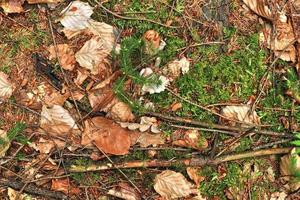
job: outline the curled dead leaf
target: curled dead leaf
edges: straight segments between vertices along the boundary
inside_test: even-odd
[[[161,195],[163,197],[169,200],[170,199],[175,199],[189,196],[189,195],[198,193],[197,192],[197,191],[191,183],[187,181],[185,177],[180,173],[175,172],[170,170],[166,170],[161,173],[157,175],[154,181],[154,187],[155,191]]]
[[[123,102],[120,101],[115,104],[114,104],[108,113],[107,116],[117,121],[126,122],[133,121],[135,117],[132,112],[130,107],[126,104]]]
[[[53,147],[54,149],[55,143],[53,141],[44,139],[45,138],[40,138],[39,141],[33,142],[29,145],[31,147],[35,149],[35,150],[41,152],[39,153],[48,154],[52,149]]]
[[[145,32],[143,36],[143,39],[145,43],[145,53],[148,54],[152,55],[157,53],[159,49],[161,39],[160,38],[159,33],[153,30],[149,30]]]
[[[50,52],[49,58],[50,60],[55,59],[57,59],[57,55],[60,62],[62,68],[66,70],[72,71],[74,68],[76,63],[74,53],[70,46],[67,44],[58,44],[57,47],[57,53],[54,45],[52,45],[48,48],[49,54]]]
[[[187,167],[186,172],[187,170],[187,173],[191,180],[193,180],[195,182],[196,186],[199,186],[200,182],[202,182],[205,178],[205,177],[200,175],[200,173],[199,168],[195,167]]]
[[[3,99],[6,100],[7,99],[12,95],[13,91],[13,87],[12,83],[8,80],[8,75],[4,74],[6,73],[0,72],[0,103],[2,98]]]
[[[155,146],[160,145],[165,143],[165,140],[161,134],[154,134],[146,133],[143,133],[139,135],[141,136],[137,139],[137,141],[140,145],[142,147],[146,147],[151,146],[151,145],[155,147]]]
[[[163,73],[170,79],[173,80],[179,77],[181,75],[179,74],[184,74],[188,72],[189,71],[190,63],[188,59],[184,57],[179,60],[177,59],[171,62],[163,69]]]
[[[97,148],[98,148],[106,153],[109,153],[115,155],[124,155],[128,153],[131,144],[130,137],[131,132],[121,127],[117,124],[110,120],[103,117],[96,117],[85,121],[85,127],[84,131],[82,135],[82,139],[81,144],[84,145],[90,145],[93,141]]]
[[[250,124],[260,124],[260,119],[257,114],[256,111],[251,112],[251,106],[245,105],[241,105],[239,106],[227,106],[223,108],[222,109],[221,114],[226,118],[238,121]],[[228,123],[234,126],[236,123],[232,121],[228,121],[224,119],[221,118],[221,121],[224,122]],[[242,124],[242,126],[247,126],[247,124]]]

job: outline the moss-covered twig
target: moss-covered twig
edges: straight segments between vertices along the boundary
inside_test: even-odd
[[[255,133],[259,134],[272,136],[289,138],[293,138],[293,136],[285,133],[281,133],[272,131],[264,130],[260,130],[256,127],[239,127],[229,126],[200,121],[189,119],[179,117],[175,117],[158,113],[152,112],[148,112],[150,113],[146,113],[147,115],[159,118],[162,120],[169,121],[177,123],[181,123],[188,124],[196,126],[204,127],[209,128],[223,130],[235,132],[243,132],[248,131],[253,128],[256,128],[252,131]]]
[[[135,168],[164,167],[169,167],[175,164],[179,164],[185,166],[196,166],[213,165],[217,165],[221,163],[248,158],[251,158],[264,156],[282,154],[286,154],[290,152],[292,148],[276,148],[268,149],[253,151],[249,151],[241,153],[226,155],[216,158],[201,157],[188,159],[172,160],[161,160],[139,161],[132,161],[120,163],[116,163],[112,165],[111,163],[105,164],[99,164],[101,165],[93,164],[88,166],[84,166],[72,165],[69,171],[72,172],[80,172],[95,171],[99,171],[115,169]]]

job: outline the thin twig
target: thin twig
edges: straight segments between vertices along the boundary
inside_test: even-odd
[[[101,171],[115,169],[137,168],[160,167],[167,167],[171,166],[175,164],[180,164],[186,166],[194,166],[217,165],[225,162],[244,159],[249,158],[259,157],[271,155],[286,154],[290,152],[292,148],[274,148],[272,149],[267,149],[254,151],[250,151],[222,156],[214,159],[215,158],[202,157],[186,159],[172,160],[161,160],[139,161],[141,160],[136,161],[132,161],[120,163],[115,163],[114,165],[108,164],[93,164],[88,166],[84,166],[72,165],[69,170],[71,172],[80,172],[97,171]]]
[[[171,121],[179,123],[183,123],[202,127],[215,129],[222,130],[237,132],[242,132],[247,131],[253,128],[254,127],[249,128],[245,127],[235,127],[217,124],[204,122],[190,119],[187,119],[179,117],[174,117],[167,115],[162,114],[160,113],[150,112],[145,114],[147,115],[159,118],[162,120]],[[258,134],[273,136],[280,137],[293,138],[293,136],[285,133],[282,133],[264,130],[256,130],[256,129],[252,131]]]
[[[271,147],[275,145],[286,143],[287,143],[293,140],[294,139],[288,138],[290,139],[285,139],[273,142],[258,146],[253,148],[253,150],[257,150],[266,148]]]

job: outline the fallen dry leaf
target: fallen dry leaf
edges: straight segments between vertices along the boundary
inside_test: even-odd
[[[4,156],[5,156],[6,151],[8,150],[10,146],[10,142],[7,136],[7,132],[5,131],[0,129],[0,158]]]
[[[42,108],[40,124],[41,128],[51,135],[56,136],[66,137],[67,136],[72,132],[70,131],[77,131],[79,130],[77,125],[76,125],[75,121],[71,116],[67,110],[66,110],[61,106],[57,105],[53,105],[52,107],[43,106]]]
[[[186,172],[187,170],[187,173],[191,180],[193,180],[195,182],[196,186],[199,186],[200,182],[202,182],[205,178],[205,177],[200,175],[199,168],[195,167],[187,167]]]
[[[184,74],[188,72],[189,71],[190,63],[187,58],[184,57],[179,60],[177,59],[169,63],[163,70],[164,75],[166,75],[170,80],[174,80],[180,76],[180,74]]]
[[[72,195],[77,194],[81,193],[80,192],[80,189],[76,187],[71,184],[70,183],[68,178],[64,178],[66,179],[52,179],[51,190],[58,191],[60,191],[66,194]]]
[[[155,146],[160,145],[165,143],[165,140],[161,134],[153,134],[147,133],[143,133],[139,135],[141,136],[139,138],[138,136],[137,143],[139,143],[141,147]]]
[[[6,13],[19,13],[24,12],[24,10],[22,6],[24,2],[24,0],[3,0],[0,2],[0,6],[4,11]]]
[[[208,144],[207,139],[206,141],[205,137],[201,136],[198,130],[188,130],[183,132],[179,130],[180,131],[175,131],[172,136],[173,137],[173,141],[172,144],[175,145],[183,147],[193,148],[198,150],[202,150],[206,148],[207,148]]]
[[[77,69],[77,76],[74,80],[74,82],[77,86],[81,86],[84,81],[89,77],[89,72],[87,70],[80,68],[82,69]]]
[[[100,89],[94,90],[92,90],[88,92],[88,97],[90,104],[94,111],[101,111],[109,105],[115,98],[115,96],[113,90],[109,87],[105,87]]]
[[[126,183],[119,183],[117,187],[113,187],[115,188],[109,190],[107,194],[112,196],[127,200],[140,200],[141,198],[139,194],[134,190],[135,189],[131,187]]]
[[[293,192],[294,191],[298,190],[300,188],[300,184],[299,177],[296,177],[296,173],[299,174],[300,170],[300,157],[296,152],[296,148],[294,148],[289,154],[282,157],[281,156],[280,165],[280,173],[282,177],[283,180],[288,181],[289,188],[288,189]]]
[[[62,17],[60,20],[61,24],[68,30],[75,31],[82,30],[88,27],[90,18],[93,13],[93,9],[88,3],[80,1],[72,1],[61,13]]]
[[[266,47],[274,51],[275,55],[286,61],[290,61],[295,62],[296,58],[296,50],[292,43],[294,40],[295,42],[295,36],[291,23],[287,20],[286,16],[282,15],[282,17],[275,21],[273,25],[275,28],[276,26],[276,32],[275,36],[273,35],[272,30],[272,26],[268,24],[266,24],[264,28],[260,34],[260,41],[261,43],[266,45]]]
[[[52,45],[48,48],[49,54],[50,52],[49,58],[50,60],[55,59],[57,59],[57,55],[59,58],[59,63],[63,69],[71,71],[74,69],[76,63],[74,53],[70,46],[67,44],[58,44],[57,47],[57,52],[56,54],[56,49],[54,45]]]
[[[270,200],[286,200],[286,198],[288,195],[284,192],[275,192],[271,194],[271,196]]]
[[[194,187],[191,183],[187,181],[185,177],[180,173],[175,172],[170,170],[166,170],[161,173],[157,175],[154,181],[154,187],[155,191],[161,195],[163,197],[167,199],[174,199],[184,197],[186,197],[197,192],[198,191],[193,188]]]
[[[110,66],[110,62],[108,58],[108,56],[110,53],[110,49],[107,49],[103,43],[103,41],[100,37],[96,36],[86,42],[83,46],[75,55],[76,60],[79,64],[80,66],[90,70],[93,75],[96,75],[100,73],[105,73],[109,70],[108,67]]]
[[[123,102],[120,101],[115,104],[114,104],[108,113],[107,116],[108,117],[112,118],[112,119],[117,121],[126,122],[133,121],[135,117],[132,112],[130,107],[126,104]]]
[[[250,112],[251,108],[251,106],[245,105],[241,105],[239,106],[227,106],[222,109],[221,114],[227,118],[230,119],[240,121],[245,123],[256,124],[260,124],[260,119],[257,114],[256,111]],[[227,120],[221,119],[222,122],[226,122],[230,124],[234,125],[237,123],[230,121],[231,122],[227,122]],[[248,126],[245,124],[243,124],[243,126]]]
[[[124,155],[128,153],[131,144],[130,137],[131,132],[121,127],[117,124],[110,120],[103,117],[96,117],[85,121],[85,127],[84,131],[82,135],[82,139],[81,144],[84,145],[91,145],[93,141],[98,148],[106,153],[116,155]]]
[[[1,99],[5,100],[9,98],[12,95],[13,91],[13,87],[12,83],[8,80],[8,75],[4,74],[6,73],[0,72],[0,101],[1,103]]]
[[[300,42],[300,1],[298,0],[292,0],[288,2],[290,5],[291,12],[290,16],[291,14],[292,23],[294,31],[294,33],[296,36],[298,43]]]
[[[267,1],[261,0],[243,0],[244,3],[253,11],[260,16],[261,16],[267,19],[272,20],[273,18],[270,8],[264,3]]]

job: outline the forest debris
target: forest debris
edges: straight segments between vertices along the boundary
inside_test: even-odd
[[[280,161],[280,172],[283,180],[288,181],[288,189],[293,192],[294,191],[298,190],[300,187],[299,175],[300,169],[300,157],[296,152],[296,148],[293,148],[290,153],[290,154],[283,156]],[[298,178],[297,176],[298,174]]]
[[[144,132],[148,130],[149,130],[153,133],[161,133],[160,129],[158,127],[158,122],[156,118],[154,117],[150,117],[144,116],[140,118],[140,123],[136,123],[120,122],[121,127],[126,128],[128,128],[130,130],[139,130],[140,132]]]
[[[202,150],[206,148],[207,148],[208,144],[207,140],[202,136],[200,134],[198,130],[188,130],[183,132],[179,130],[180,131],[175,131],[172,136],[173,137],[173,141],[172,144],[175,145],[183,147],[194,148],[192,149]]]
[[[81,69],[77,69],[77,75],[75,79],[74,78],[74,82],[77,86],[81,86],[85,80],[89,77],[89,72],[85,69],[79,68]]]
[[[24,2],[24,0],[4,0],[0,2],[0,6],[4,11],[6,13],[19,13],[24,12],[24,10],[22,6]]]
[[[188,72],[189,70],[190,64],[189,60],[185,57],[184,57],[179,60],[177,59],[169,63],[163,70],[164,75],[166,75],[170,80],[174,80],[180,76],[180,74],[184,74]]]
[[[265,1],[259,0],[243,0],[244,3],[253,11],[260,16],[261,16],[267,19],[272,20],[273,18],[273,17],[272,13],[270,9],[265,3]]]
[[[78,194],[80,193],[80,189],[76,187],[71,184],[70,183],[69,178],[64,178],[66,179],[52,179],[51,190],[63,192],[63,193],[71,195]]]
[[[112,189],[109,190],[107,194],[113,196],[123,199],[128,200],[140,200],[141,198],[139,194],[134,190],[135,189],[131,187],[126,183],[119,183],[117,186]]]
[[[142,88],[142,92],[145,93],[151,93],[149,94],[159,93],[165,90],[167,85],[169,84],[169,79],[162,75],[158,78],[161,83],[159,84],[152,83],[148,84],[144,84]],[[151,68],[144,68],[140,71],[140,75],[144,77],[149,77],[153,75],[153,72]]]
[[[172,199],[177,198],[186,197],[192,194],[196,194],[196,190],[197,191],[191,183],[187,181],[185,177],[180,173],[175,172],[170,170],[166,170],[161,173],[157,175],[154,181],[154,187],[155,191],[161,195],[163,197],[167,199]]]
[[[72,1],[61,13],[62,17],[60,20],[61,24],[66,28],[64,29],[75,31],[82,30],[88,27],[90,18],[93,13],[93,9],[87,2],[77,1]]]
[[[107,117],[109,117],[117,121],[125,122],[132,121],[133,121],[135,117],[132,112],[130,107],[126,104],[123,102],[120,101],[118,102],[112,106],[112,107],[109,111],[107,115]]]
[[[201,182],[205,179],[205,177],[200,175],[199,167],[187,167],[186,169],[187,173],[191,180],[193,180],[197,187],[198,187]]]
[[[5,156],[6,151],[9,149],[10,145],[10,141],[8,137],[7,136],[7,132],[3,130],[0,129],[0,158],[4,156]]]
[[[6,73],[0,72],[0,102],[1,104],[1,99],[7,100],[5,99],[7,99],[12,95],[13,91],[13,85],[8,79],[8,75],[4,74]]]
[[[44,105],[42,109],[41,115],[40,126],[48,133],[54,136],[58,136],[65,137],[69,135],[72,130],[77,131],[79,130],[77,125],[76,125],[75,121],[67,110],[66,110],[61,106],[57,105],[53,105],[53,106],[48,108],[48,107]]]
[[[63,0],[27,0],[28,4],[35,4],[44,3],[51,4],[55,4],[65,1]]]
[[[253,124],[260,124],[260,119],[257,114],[256,111],[251,112],[251,106],[247,105],[239,105],[237,106],[227,106],[223,108],[222,109],[221,114],[227,118],[230,119],[236,120],[244,123]],[[233,126],[235,126],[236,123],[232,121],[228,121],[222,118],[221,117],[221,121],[224,122],[228,123]],[[247,124],[242,124],[242,126],[247,126]]]
[[[96,118],[89,119],[85,121],[85,127],[84,131],[82,135],[82,139],[81,144],[84,145],[90,145],[93,141],[96,146],[99,150],[115,155],[124,155],[128,153],[131,144],[130,137],[131,132],[121,127],[115,123],[111,120],[101,117],[94,117]]]
[[[108,49],[104,46],[103,41],[100,37],[96,36],[86,42],[83,46],[75,55],[76,60],[79,64],[80,66],[90,70],[93,75],[96,75],[100,73],[106,73],[108,66],[110,66],[110,62],[108,58],[107,58],[110,53],[110,49]]]
[[[56,51],[56,47],[53,45],[52,45],[48,48],[49,54],[50,52],[49,59],[51,60],[56,59],[58,55],[59,63],[63,69],[71,71],[74,69],[76,63],[74,53],[70,46],[67,44],[57,44],[57,53]]]
[[[182,103],[178,102],[174,102],[171,106],[171,110],[174,112],[175,112],[180,109],[182,108]]]
[[[300,42],[300,15],[299,17],[300,11],[300,2],[297,0],[292,0],[288,2],[291,5],[289,6],[291,10],[290,12],[291,12],[290,14],[292,22],[294,33],[297,39],[298,43]]]
[[[9,200],[24,200],[31,199],[33,198],[29,195],[25,193],[19,194],[19,192],[9,187],[7,189],[7,194],[9,198]]]
[[[29,146],[31,147],[43,154],[48,154],[52,149],[53,147],[54,149],[55,143],[53,141],[49,140],[47,140],[41,137],[39,140],[40,141],[32,142]]]
[[[152,134],[145,132],[147,133],[143,133],[139,135],[141,136],[137,139],[138,144],[139,142],[141,147],[142,147],[155,146],[160,145],[165,143],[165,140],[161,134]]]

